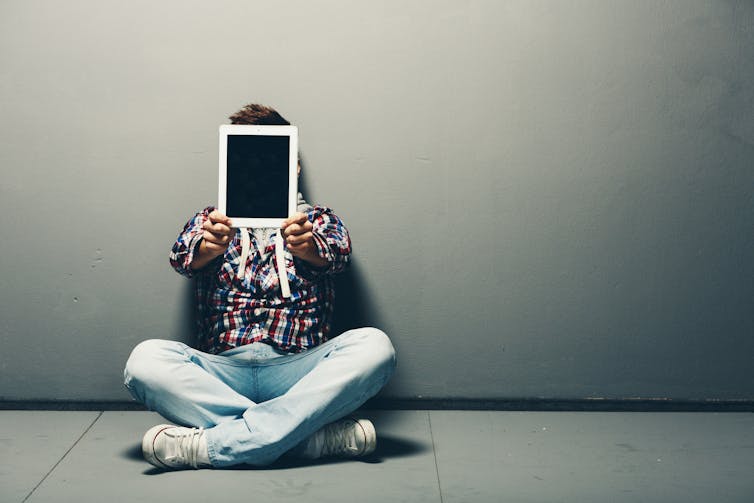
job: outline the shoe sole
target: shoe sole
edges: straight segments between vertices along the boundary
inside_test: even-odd
[[[164,430],[175,427],[174,425],[162,424],[153,427],[146,432],[142,440],[142,452],[145,459],[147,461],[154,466],[163,469],[170,469],[171,467],[161,462],[155,453],[154,447],[154,443],[158,435]]]

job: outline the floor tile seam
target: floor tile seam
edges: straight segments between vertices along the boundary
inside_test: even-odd
[[[73,443],[60,458],[41,479],[31,490],[27,496],[22,501],[22,503],[26,502],[55,470],[69,454],[73,450],[92,428],[95,424],[103,415],[105,411],[98,411],[97,415],[83,432],[76,439]]]
[[[426,411],[429,429],[430,437],[432,444],[432,448],[434,460],[437,481],[438,491],[440,499],[440,503],[444,503],[443,498],[442,486],[441,482],[435,442],[435,438],[432,427],[432,411]]]

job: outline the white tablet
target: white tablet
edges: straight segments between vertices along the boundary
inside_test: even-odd
[[[296,212],[297,196],[298,131],[296,126],[221,125],[219,131],[219,177],[218,210],[230,218],[234,227],[279,227],[285,219]]]

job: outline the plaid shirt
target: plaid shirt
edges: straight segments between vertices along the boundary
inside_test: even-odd
[[[202,227],[213,207],[208,207],[194,216],[184,227],[170,253],[170,263],[177,272],[187,277],[196,277],[196,292],[198,332],[197,349],[215,354],[239,346],[261,341],[289,352],[299,352],[327,341],[330,332],[334,295],[331,274],[342,271],[350,261],[351,246],[349,234],[342,222],[329,208],[307,205],[304,211],[313,225],[313,236],[319,255],[328,260],[328,265],[320,270],[285,251],[285,265],[291,292],[289,299],[282,296],[275,253],[274,234],[259,242],[259,233],[252,233],[250,229],[238,229],[235,237],[225,253],[200,270],[192,270],[190,266],[203,234]],[[241,278],[237,274],[242,254],[241,232],[250,232],[251,247]]]

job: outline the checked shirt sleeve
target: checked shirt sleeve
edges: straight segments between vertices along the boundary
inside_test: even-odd
[[[212,207],[207,207],[189,220],[173,246],[169,256],[171,266],[180,274],[187,277],[192,277],[194,273],[190,266],[194,258],[194,254],[203,235],[202,226],[207,219],[210,212],[215,209]]]
[[[333,274],[343,271],[350,262],[351,250],[351,241],[348,231],[340,218],[327,207],[316,206],[309,212],[308,217],[313,225],[312,235],[319,255],[328,261],[328,265],[323,268],[306,267],[308,272],[315,276],[319,274]]]

